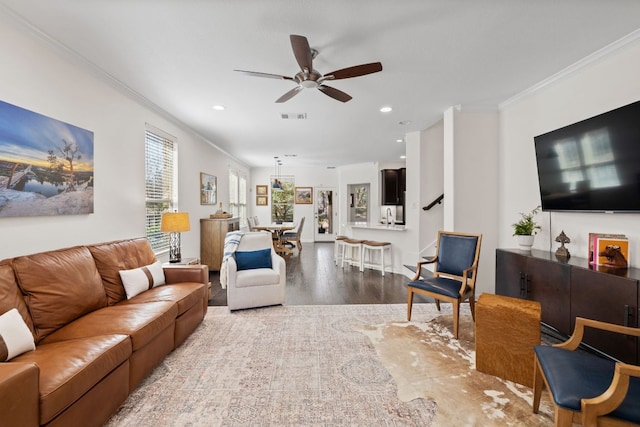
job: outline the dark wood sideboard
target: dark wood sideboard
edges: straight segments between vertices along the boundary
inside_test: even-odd
[[[584,317],[627,326],[640,327],[640,297],[639,292],[640,268],[617,269],[601,266],[590,266],[587,259],[572,256],[567,260],[557,259],[554,253],[540,250],[496,249],[496,273],[495,290],[496,294],[532,300],[540,302],[542,307],[542,322],[563,336],[569,336],[573,330],[576,317]],[[638,338],[587,329],[584,341],[587,345],[615,359],[636,364],[640,361],[640,343]]]

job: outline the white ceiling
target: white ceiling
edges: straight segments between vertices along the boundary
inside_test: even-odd
[[[284,160],[288,166],[332,166],[373,161],[398,161],[405,144],[395,142],[407,132],[422,130],[439,119],[446,108],[456,105],[491,108],[639,28],[640,0],[323,0],[0,0],[0,9],[86,59],[132,91],[249,166],[273,166],[273,156],[298,155]],[[314,89],[306,89],[282,105],[273,102],[296,85],[291,81],[251,77],[232,70],[239,69],[292,76],[299,71],[289,40],[290,33],[304,35],[319,52],[313,66],[321,73],[364,63],[381,61],[383,72],[331,82],[331,86],[349,93],[354,99],[343,104]],[[307,120],[282,120],[281,113],[307,113]],[[386,104],[393,107],[392,113],[382,114],[378,109]],[[212,105],[225,105],[226,111],[213,111]]]

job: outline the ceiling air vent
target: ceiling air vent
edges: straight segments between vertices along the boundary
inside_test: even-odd
[[[307,114],[305,113],[281,113],[281,118],[284,120],[303,120],[307,119]]]

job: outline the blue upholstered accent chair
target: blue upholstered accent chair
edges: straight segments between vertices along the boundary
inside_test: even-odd
[[[594,354],[576,350],[582,340],[585,327],[595,328],[636,337],[640,336],[640,328],[627,327],[578,317],[571,337],[566,342],[550,346],[534,346],[535,357],[533,413],[538,412],[542,390],[545,385],[552,395],[555,411],[555,426],[571,426],[573,422],[587,427],[598,426],[640,426],[640,366],[632,365],[603,358]]]
[[[415,276],[408,285],[408,304],[407,319],[411,320],[412,305],[414,293],[435,299],[436,306],[440,311],[440,301],[451,302],[453,313],[454,337],[458,339],[459,313],[459,305],[468,298],[473,318],[475,309],[475,288],[481,244],[482,234],[473,234],[457,232],[438,231],[436,254],[433,258],[418,262]],[[422,273],[422,267],[427,264],[434,264],[433,276],[420,279]]]

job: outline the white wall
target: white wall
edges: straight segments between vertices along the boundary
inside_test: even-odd
[[[498,143],[499,132],[497,111],[484,111],[476,108],[456,106],[445,110],[443,118],[443,166],[444,210],[443,229],[462,232],[479,233],[483,234],[476,289],[477,296],[483,292],[494,292],[495,284],[495,250],[497,246],[497,204],[498,198],[497,185],[498,177],[497,173]],[[433,130],[435,136],[439,128]]]
[[[444,193],[444,121],[442,119],[421,133],[420,170],[420,179],[421,183],[419,208],[420,212],[420,256],[434,255],[435,251],[434,243],[437,239],[437,230],[444,230],[444,207],[447,200],[433,207],[428,212],[421,209]]]
[[[636,101],[640,100],[640,79],[637,74],[640,67],[640,37],[636,36],[630,43],[575,71],[552,78],[540,87],[503,104],[500,113],[499,212],[499,247],[516,247],[511,226],[519,217],[518,213],[529,211],[540,204],[533,137],[538,135]],[[554,239],[563,229],[572,242],[566,245],[573,257],[587,258],[587,237],[589,232],[625,233],[630,239],[630,265],[640,268],[640,214],[560,213],[542,213],[536,217],[542,228],[535,241],[534,248],[555,251],[558,246]]]
[[[204,172],[218,176],[218,197],[228,206],[228,167],[233,167],[248,172],[247,167],[230,158],[181,126],[129,97],[67,53],[17,29],[0,15],[0,50],[3,54],[0,69],[0,100],[87,129],[94,132],[94,214],[86,215],[0,218],[0,227],[3,243],[0,247],[0,259],[63,247],[141,236],[145,236],[145,206],[144,135],[146,122],[178,138],[179,172],[179,209],[190,213],[191,231],[182,234],[182,253],[184,257],[199,256],[199,218],[206,217],[215,210],[213,206],[200,206],[199,201],[199,173]]]
[[[334,216],[334,234],[338,233],[340,206],[338,202],[339,195],[338,185],[338,174],[336,169],[329,169],[321,167],[300,167],[290,166],[285,163],[282,167],[280,172],[282,176],[294,176],[296,186],[319,188],[334,188],[338,193],[334,198],[334,209],[338,215]],[[271,198],[269,189],[268,206],[257,206],[255,194],[256,185],[270,185],[272,177],[275,173],[275,167],[271,168],[252,168],[248,196],[248,216],[258,216],[260,224],[269,224],[271,220]],[[314,204],[294,204],[294,219],[297,223],[301,217],[305,217],[305,221],[301,241],[314,242],[315,210],[315,191],[314,193]]]

